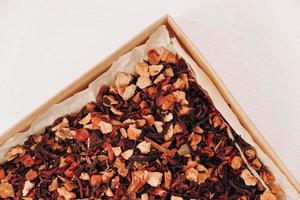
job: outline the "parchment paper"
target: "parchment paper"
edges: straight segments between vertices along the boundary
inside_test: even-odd
[[[253,140],[248,132],[243,127],[235,115],[231,110],[208,76],[203,72],[186,52],[182,48],[175,38],[170,38],[167,30],[165,26],[160,26],[149,38],[146,43],[133,49],[133,50],[122,56],[117,60],[113,64],[108,70],[91,83],[87,89],[80,92],[60,103],[52,106],[49,110],[42,114],[38,119],[34,121],[29,129],[23,133],[19,133],[7,140],[0,148],[0,162],[3,162],[4,155],[10,148],[19,144],[23,144],[29,135],[35,134],[41,132],[47,126],[53,123],[58,118],[64,115],[79,111],[86,103],[94,101],[98,92],[100,87],[104,84],[113,84],[116,72],[121,71],[132,74],[134,73],[134,66],[144,58],[149,49],[153,48],[164,47],[172,51],[177,53],[185,59],[195,73],[197,82],[207,91],[213,102],[216,107],[231,126],[245,141],[254,146],[257,152],[258,156],[261,160],[275,176],[277,181],[283,189],[285,193],[284,199],[293,200],[300,199],[300,196],[287,179],[280,171],[273,162],[258,146]]]

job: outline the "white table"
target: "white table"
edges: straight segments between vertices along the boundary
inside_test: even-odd
[[[275,1],[207,0],[184,1],[180,2],[173,1],[131,1],[130,5],[127,1],[91,1],[87,4],[75,0],[60,1],[28,1],[0,0],[0,133],[5,130],[77,78],[84,72],[142,30],[156,19],[168,13],[174,18],[215,69],[232,93],[285,164],[300,182],[300,78],[300,4],[299,0]]]

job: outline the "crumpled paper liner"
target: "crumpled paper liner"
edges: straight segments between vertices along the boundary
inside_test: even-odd
[[[300,199],[300,195],[298,193],[269,157],[265,154],[253,140],[248,132],[243,128],[238,119],[229,107],[213,83],[195,62],[183,49],[175,38],[170,38],[168,31],[164,25],[156,30],[149,38],[146,43],[135,48],[131,51],[122,56],[117,60],[113,64],[108,70],[97,78],[97,79],[90,83],[88,88],[76,94],[62,102],[53,106],[34,121],[31,126],[27,131],[16,135],[7,140],[0,148],[0,162],[3,162],[4,155],[11,147],[22,144],[27,139],[29,135],[35,134],[43,131],[44,127],[50,125],[58,118],[64,115],[79,111],[85,104],[95,100],[100,87],[104,84],[113,84],[116,72],[121,71],[132,74],[134,73],[134,68],[135,64],[143,60],[148,51],[152,48],[164,47],[178,54],[185,59],[195,73],[195,77],[199,85],[208,92],[215,106],[230,125],[245,141],[254,146],[260,159],[274,175],[277,181],[284,191],[285,195],[283,199],[293,200]]]

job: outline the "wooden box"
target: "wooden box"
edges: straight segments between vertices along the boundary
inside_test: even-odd
[[[53,105],[61,102],[76,93],[88,87],[89,83],[96,79],[100,75],[106,71],[116,59],[130,51],[135,47],[144,43],[153,32],[161,25],[166,25],[172,37],[176,37],[179,42],[184,49],[208,76],[216,87],[226,102],[237,117],[244,128],[249,132],[253,139],[261,149],[277,166],[286,177],[293,187],[300,193],[300,185],[280,160],[258,130],[245,114],[245,113],[233,97],[213,69],[207,62],[201,54],[174,21],[170,16],[165,16],[155,22],[121,47],[112,54],[92,68],[75,81],[65,88],[34,111],[22,120],[20,121],[4,133],[1,134],[0,141],[0,146],[9,138],[19,132],[22,132],[28,129],[33,121],[42,113],[49,109]]]

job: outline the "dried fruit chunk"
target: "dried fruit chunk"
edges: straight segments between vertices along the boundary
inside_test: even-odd
[[[8,161],[10,161],[20,156],[26,155],[25,154],[26,150],[21,146],[16,146],[12,148],[7,152],[7,154],[5,156],[5,160]]]
[[[173,83],[173,87],[176,89],[183,90],[187,88],[188,88],[188,79],[186,74],[181,74],[178,79],[177,79],[175,83]]]
[[[107,122],[102,121],[101,120],[99,124],[100,130],[103,134],[107,134],[111,132],[112,132],[113,128],[112,124]]]
[[[111,189],[108,187],[105,193],[107,195],[105,196],[111,197],[115,196],[114,195]]]
[[[259,170],[262,166],[262,164],[258,159],[254,159],[251,164],[251,165],[255,170]]]
[[[204,183],[210,176],[212,169],[210,168],[211,169],[207,169],[204,173],[200,172],[198,175],[198,183],[199,185]]]
[[[270,184],[274,182],[275,180],[274,176],[267,170],[265,169],[263,169],[261,173],[261,176],[263,180],[266,184]]]
[[[80,177],[78,177],[82,180],[89,180],[90,178],[89,174],[84,172],[81,172]]]
[[[83,141],[87,140],[89,136],[89,132],[85,129],[80,129],[76,131],[76,133],[75,138],[79,141]]]
[[[88,113],[86,116],[79,121],[79,124],[85,125],[89,123],[91,120],[91,113]]]
[[[130,125],[128,129],[127,130],[127,137],[132,140],[137,140],[139,138],[142,131],[141,130],[136,128],[136,125]]]
[[[167,63],[174,63],[174,65],[177,61],[177,55],[173,53],[170,52],[170,54],[169,52],[165,60]]]
[[[0,169],[0,182],[2,178],[3,179],[4,179],[6,175],[5,174],[5,170],[1,168]]]
[[[22,159],[22,161],[23,165],[27,168],[32,166],[33,164],[34,166],[34,162],[35,162],[33,158],[28,154],[26,154]]]
[[[181,103],[181,105],[189,104],[188,103],[186,99],[186,95],[184,91],[180,91],[178,90],[171,93],[174,95],[176,102]]]
[[[144,63],[138,63],[135,67],[135,71],[138,75],[146,77],[149,77],[149,73],[148,71],[149,67],[148,64]]]
[[[56,177],[51,183],[48,188],[49,191],[56,191],[58,187],[58,180]]]
[[[190,141],[190,143],[191,147],[195,150],[196,149],[198,144],[202,141],[202,136],[193,132],[190,136],[188,140]]]
[[[179,156],[185,156],[190,154],[190,152],[189,148],[187,144],[182,144],[184,145],[181,145],[177,152]]]
[[[181,133],[183,133],[185,129],[185,125],[184,124],[177,121],[175,125],[174,126],[174,134]]]
[[[165,49],[167,48],[161,47],[159,49],[159,54],[162,61],[166,61],[165,60],[169,52],[169,50]]]
[[[242,159],[240,156],[237,156],[233,157],[233,158],[231,162],[231,167],[234,169],[239,169],[242,165],[243,160]]]
[[[174,72],[173,72],[172,68],[167,68],[164,73],[165,76],[173,77],[174,76]]]
[[[102,177],[101,175],[92,175],[90,179],[91,183],[91,185],[97,185],[102,183],[103,182]]]
[[[125,167],[125,163],[124,163],[118,158],[116,158],[114,165],[115,169],[116,167],[118,171],[118,175],[119,174],[124,177],[127,175],[128,171],[129,170]]]
[[[56,138],[55,138],[57,142],[58,140],[59,139],[63,140],[70,139],[74,139],[76,134],[76,131],[74,130],[69,129],[71,128],[64,128],[57,130],[55,133]]]
[[[177,112],[179,116],[187,115],[191,110],[191,108],[187,106],[183,105],[185,106],[182,106],[178,112]]]
[[[171,200],[183,200],[183,198],[181,197],[172,195],[171,198]]]
[[[122,137],[127,138],[128,136],[127,132],[123,127],[122,129],[121,127],[120,132],[122,136]]]
[[[197,125],[194,129],[195,132],[200,134],[204,132],[202,128],[198,126]]]
[[[55,126],[51,128],[53,129],[50,130],[55,131],[56,131],[63,128],[68,128],[69,126],[69,122],[67,118],[63,118],[61,122]]]
[[[284,193],[280,186],[279,185],[275,183],[271,183],[269,186],[270,189],[273,194],[277,197],[281,197]]]
[[[266,191],[260,196],[260,200],[277,200],[277,199],[270,191]]]
[[[131,149],[124,151],[121,155],[124,159],[128,160],[133,154],[134,151]]]
[[[104,96],[104,99],[108,101],[104,101],[103,104],[104,105],[109,107],[110,106],[117,105],[120,103],[111,95],[107,95],[109,96]]]
[[[132,80],[133,79],[132,75],[124,73],[125,72],[118,72],[116,75],[115,83],[116,87],[124,86],[128,86]]]
[[[255,158],[256,154],[255,150],[254,150],[250,148],[251,149],[247,149],[245,152],[246,157],[251,161],[252,160]]]
[[[252,174],[248,169],[244,169],[241,174],[241,177],[244,181],[247,186],[253,186],[257,184],[258,182],[257,178],[254,176]]]
[[[123,121],[123,124],[134,124],[135,122],[135,120],[133,119],[125,119],[127,120]]]
[[[117,108],[111,107],[110,109],[112,113],[116,114],[114,115],[119,115],[120,116],[124,114],[124,113],[119,110],[115,109]]]
[[[164,122],[168,122],[172,120],[173,118],[173,114],[171,112],[167,114],[164,116]]]
[[[23,190],[22,191],[23,198],[24,197],[28,196],[27,195],[30,191],[30,190],[34,188],[34,183],[31,183],[28,179],[27,181],[25,181]]]
[[[113,189],[117,189],[115,188],[119,187],[120,183],[120,176],[116,176],[112,179],[111,184],[111,188]]]
[[[268,171],[265,167],[260,167],[260,175],[263,180],[269,187],[272,193],[277,197],[281,197],[283,194],[283,192],[279,185],[275,182],[275,177],[270,173],[272,172]],[[256,160],[253,160],[252,165],[256,162],[258,162],[260,163],[256,165],[260,165],[261,164],[258,159],[254,159]]]
[[[6,199],[4,198],[14,197],[14,191],[12,185],[9,183],[0,183],[0,197]]]
[[[150,194],[154,195],[155,196],[160,197],[160,199],[165,199],[167,194],[167,191],[160,187],[157,187],[153,189]]]
[[[141,128],[146,125],[146,120],[144,119],[137,119],[136,122],[137,126]]]
[[[155,127],[158,133],[161,133],[163,130],[163,123],[159,121],[155,121],[154,124]]]
[[[196,167],[199,172],[208,172],[208,171],[204,165],[198,163]]]
[[[198,178],[199,174],[198,170],[194,169],[195,168],[191,168],[187,170],[186,169],[185,175],[186,179],[190,181],[197,182],[198,182]]]
[[[115,156],[119,156],[122,152],[121,147],[112,147],[112,151],[114,152]]]
[[[160,72],[163,68],[165,66],[161,65],[153,65],[149,66],[149,72],[151,76],[154,76],[160,73]]]
[[[173,94],[168,94],[168,95],[161,97],[160,98],[158,101],[158,105],[161,106],[162,110],[168,110],[173,108],[175,102],[175,98]]]
[[[217,114],[213,115],[212,116],[212,120],[214,128],[215,128],[219,127],[221,129],[225,127],[225,125],[221,117]]]
[[[64,187],[69,191],[71,191],[75,189],[76,187],[76,185],[71,182],[67,180],[65,180],[64,183]]]
[[[159,63],[160,59],[160,55],[158,53],[155,49],[151,49],[150,51],[149,49],[148,56],[148,60],[151,65],[155,65]]]
[[[122,95],[121,96],[125,101],[129,99],[134,96],[135,91],[136,89],[136,85],[132,84],[130,85],[129,86],[125,88],[125,90],[118,94]]]
[[[128,188],[128,193],[131,194],[129,193],[134,193],[138,192],[140,188],[142,188],[145,184],[148,178],[148,175],[145,170],[140,170],[142,171],[138,171],[132,172],[131,177],[132,175],[132,179]]]
[[[149,195],[147,193],[143,193],[141,196],[141,200],[148,200],[149,199]]]
[[[25,178],[30,181],[35,179],[35,177],[36,179],[38,175],[36,171],[32,169],[31,169],[26,173]]]
[[[141,152],[142,154],[146,154],[150,152],[151,147],[151,143],[149,142],[144,141],[140,143],[137,145],[137,147]]]
[[[164,187],[165,185],[165,188],[170,189],[172,182],[172,175],[170,171],[169,170],[165,172],[164,173],[165,183]]]
[[[37,135],[33,135],[33,139],[36,143],[40,143],[42,139],[42,135],[40,134],[35,134]]]
[[[166,132],[166,134],[164,136],[165,141],[170,141],[172,138],[174,134],[173,124],[171,124]]]
[[[111,179],[113,177],[114,173],[113,171],[105,171],[102,176],[103,183],[108,183]]]
[[[152,83],[149,77],[140,76],[137,81],[136,85],[140,88],[143,89],[150,86]]]
[[[147,124],[151,126],[154,124],[155,120],[153,116],[151,115],[143,115],[142,117],[146,120]]]
[[[74,199],[76,198],[76,194],[74,192],[70,192],[64,187],[59,187],[61,188],[57,188],[57,193],[61,196],[65,198],[65,200],[69,200]]]
[[[159,76],[152,82],[155,84],[159,84],[161,82],[165,80],[165,76],[163,74],[159,74]]]
[[[154,86],[150,86],[152,87],[147,88],[147,93],[152,97],[156,97],[158,94],[158,89]]]
[[[160,185],[162,180],[163,174],[160,172],[146,172],[147,174],[147,183],[153,187],[156,187]]]
[[[72,162],[72,163],[66,171],[64,171],[65,176],[70,178],[74,176],[74,170],[77,168],[78,164],[76,162]]]

